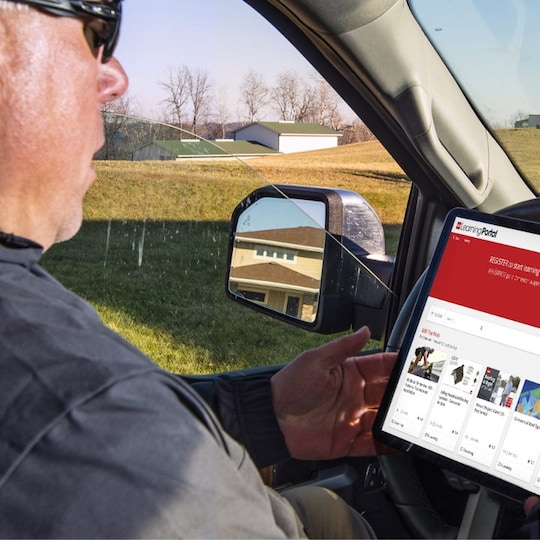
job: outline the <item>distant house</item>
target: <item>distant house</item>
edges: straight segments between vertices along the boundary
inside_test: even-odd
[[[155,160],[216,159],[216,158],[227,159],[258,157],[277,153],[276,151],[259,144],[246,141],[222,140],[211,141],[195,139],[186,139],[182,140],[156,140],[137,149],[133,153],[133,161]]]
[[[514,128],[540,128],[540,114],[533,114],[524,119],[519,120],[514,123]]]
[[[311,322],[315,319],[318,303],[324,251],[325,231],[314,227],[297,227],[236,233],[233,257],[231,262],[230,287],[232,291],[252,301],[263,304],[277,311]]]
[[[258,143],[284,154],[298,152],[331,148],[338,146],[338,142],[341,134],[325,126],[315,123],[282,122],[256,122],[235,131],[234,136],[237,141],[244,140]]]

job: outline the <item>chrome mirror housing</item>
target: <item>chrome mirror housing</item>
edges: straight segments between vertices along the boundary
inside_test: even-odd
[[[382,318],[393,260],[385,255],[384,233],[381,222],[365,199],[351,191],[302,186],[274,185],[256,190],[243,200],[233,212],[229,248],[226,290],[229,297],[248,306],[311,331],[322,333],[334,333],[367,323],[377,334],[377,328],[382,327],[380,319],[375,324],[372,315],[358,317],[359,313],[375,310]]]

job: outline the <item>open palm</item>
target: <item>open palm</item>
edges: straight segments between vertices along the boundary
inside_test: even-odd
[[[279,372],[272,379],[272,393],[276,415],[291,456],[302,459],[331,459],[348,455],[354,456],[369,455],[377,453],[371,431],[374,419],[396,356],[394,353],[379,353],[362,356],[354,356],[363,348],[370,338],[370,331],[365,327],[354,333],[303,353]]]

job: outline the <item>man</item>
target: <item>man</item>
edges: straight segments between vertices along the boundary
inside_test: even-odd
[[[309,498],[326,498],[314,514],[302,494],[290,495],[304,522],[285,499],[262,485],[257,468],[291,456],[310,459],[374,453],[374,444],[369,430],[394,358],[392,354],[377,354],[360,359],[352,357],[370,339],[367,328],[303,354],[273,377],[222,378],[216,385],[217,417],[185,382],[160,369],[127,342],[103,326],[93,308],[61,286],[37,265],[43,250],[76,234],[82,221],[82,199],[95,177],[92,157],[103,143],[101,106],[123,94],[127,85],[126,73],[112,56],[120,22],[120,0],[97,2],[78,0],[0,0],[0,432],[0,537],[278,537],[369,535],[373,533],[360,517],[331,494],[319,491]],[[324,514],[335,515],[338,511],[343,529],[328,528]]]

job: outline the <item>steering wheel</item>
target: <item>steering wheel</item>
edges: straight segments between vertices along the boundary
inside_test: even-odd
[[[456,538],[461,529],[457,526],[449,524],[434,507],[421,479],[419,468],[423,466],[419,460],[415,460],[410,456],[402,453],[379,456],[379,462],[385,478],[388,492],[406,524],[415,537],[422,538]],[[397,352],[400,348],[417,298],[425,276],[424,271],[411,291],[400,312],[387,342],[386,351]],[[540,198],[535,198],[508,207],[497,212],[497,214],[536,222],[540,222]],[[476,487],[472,484],[462,484],[465,503],[473,497],[477,497],[479,492],[489,498],[481,488]],[[477,506],[468,512],[479,512]],[[453,478],[456,483],[461,481],[457,478]]]

